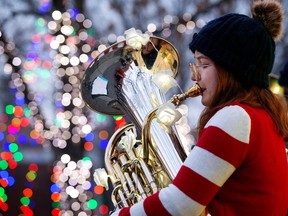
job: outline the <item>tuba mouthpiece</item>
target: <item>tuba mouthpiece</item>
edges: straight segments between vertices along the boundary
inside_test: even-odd
[[[175,95],[171,98],[171,102],[176,106],[180,105],[186,98],[191,97],[196,97],[202,94],[202,90],[200,86],[197,83],[195,84],[184,93]]]

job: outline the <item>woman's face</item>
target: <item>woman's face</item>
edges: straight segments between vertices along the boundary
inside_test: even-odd
[[[197,51],[195,51],[195,55],[194,57],[196,62],[197,63],[192,66],[191,64],[190,67],[193,67],[191,71],[191,78],[192,80],[197,82],[202,89],[203,91],[202,95],[202,99],[201,101],[203,105],[209,107],[212,103],[216,90],[216,89],[218,82],[218,77],[217,70],[213,61],[206,56],[201,53]]]

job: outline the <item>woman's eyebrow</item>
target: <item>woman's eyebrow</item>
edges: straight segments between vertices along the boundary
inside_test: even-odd
[[[195,54],[194,59],[195,59],[199,61],[199,60],[204,59],[209,59],[209,58],[203,55],[196,56]]]

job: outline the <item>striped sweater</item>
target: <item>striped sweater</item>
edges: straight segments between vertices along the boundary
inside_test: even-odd
[[[288,172],[287,157],[285,151],[283,138],[278,135],[270,117],[265,111],[240,104],[232,104],[221,109],[209,120],[199,138],[197,144],[190,153],[172,183],[168,187],[138,203],[130,207],[122,209],[112,215],[133,215],[137,216],[144,215],[199,215],[206,209],[211,215],[230,216],[236,215],[243,216],[255,215],[268,216],[286,216],[288,205]]]

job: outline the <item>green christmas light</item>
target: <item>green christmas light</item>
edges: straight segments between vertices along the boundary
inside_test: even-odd
[[[28,206],[30,203],[30,199],[27,197],[22,197],[20,200],[20,202],[23,204],[21,205]]]
[[[61,207],[61,203],[59,202],[53,202],[52,205],[53,208],[60,208]]]
[[[3,187],[0,187],[0,197],[2,197],[5,193],[5,191]]]
[[[23,154],[20,152],[15,152],[13,156],[14,160],[17,162],[19,162],[23,160]]]
[[[0,198],[2,201],[2,202],[6,202],[8,198],[6,194],[5,193],[1,195]]]
[[[5,109],[6,113],[7,114],[11,114],[9,115],[13,114],[15,109],[13,105],[7,105]]]
[[[35,21],[36,27],[41,27],[45,26],[46,21],[42,18],[39,18]]]
[[[87,30],[88,35],[92,37],[95,36],[96,33],[94,29],[90,28],[88,29]]]
[[[18,149],[18,145],[15,143],[11,143],[9,146],[9,151],[13,153],[17,151]]]
[[[113,119],[116,120],[121,120],[122,118],[122,116],[113,116]]]
[[[87,204],[88,208],[92,210],[97,208],[98,204],[96,200],[92,199],[88,201]]]
[[[81,160],[86,161],[91,161],[91,158],[87,157],[85,157]]]
[[[0,167],[2,170],[6,170],[8,167],[8,162],[4,160],[1,160],[0,163]]]
[[[106,116],[101,114],[97,114],[96,118],[98,122],[104,122],[105,121],[107,117]]]
[[[30,109],[26,107],[24,110],[24,114],[27,118],[28,117],[32,114],[31,113]]]

